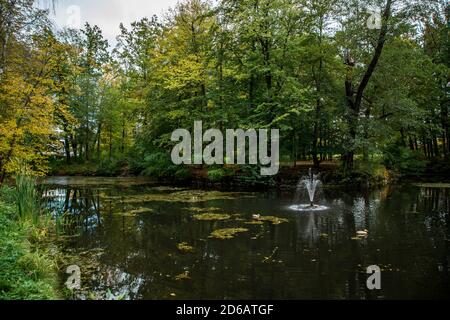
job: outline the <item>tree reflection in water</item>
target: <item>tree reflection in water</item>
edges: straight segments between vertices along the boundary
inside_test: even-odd
[[[293,196],[275,193],[261,194],[254,198],[237,198],[193,203],[162,201],[126,201],[131,197],[159,192],[170,198],[170,189],[166,191],[142,187],[111,187],[97,188],[48,188],[47,192],[53,190],[54,195],[48,194],[47,208],[60,219],[61,233],[65,235],[79,235],[64,243],[65,249],[76,254],[95,251],[98,268],[89,276],[86,289],[101,296],[109,289],[113,294],[140,299],[170,298],[191,299],[272,299],[309,299],[350,298],[354,299],[449,298],[449,292],[449,189],[439,188],[393,187],[374,192],[357,193],[340,190],[323,190],[323,197],[331,209],[323,212],[293,212],[287,209]],[[214,207],[234,217],[227,221],[196,221],[187,208],[207,208]],[[366,268],[374,263],[382,268],[382,291],[369,291],[366,287]],[[229,240],[217,240],[208,238],[211,232],[219,228],[246,227],[249,231]],[[256,213],[286,218],[290,222],[277,225],[268,223],[247,225]],[[176,245],[185,242],[195,248],[192,253],[181,252]],[[357,238],[357,231],[368,230],[368,236]]]

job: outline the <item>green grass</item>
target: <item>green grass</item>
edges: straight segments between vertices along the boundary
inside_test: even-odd
[[[28,175],[22,172],[16,176],[16,201],[19,217],[23,221],[30,220],[36,225],[40,217],[40,204],[39,197],[37,192],[36,183],[36,178],[30,175]]]
[[[52,258],[43,250],[38,248],[39,241],[46,237],[47,229],[37,225],[36,215],[36,204],[37,198],[35,188],[32,181],[25,179],[19,182],[22,188],[19,192],[4,187],[0,193],[0,300],[49,300],[58,299],[56,264]]]

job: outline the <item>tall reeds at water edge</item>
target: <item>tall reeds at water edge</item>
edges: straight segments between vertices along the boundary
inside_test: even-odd
[[[18,208],[18,212],[20,220],[25,220],[32,221],[34,225],[38,225],[41,212],[40,197],[37,188],[36,177],[24,168],[20,168],[15,178],[16,182],[16,201]]]

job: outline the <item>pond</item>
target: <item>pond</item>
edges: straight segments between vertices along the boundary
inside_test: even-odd
[[[61,272],[61,286],[69,276],[63,272],[68,265],[74,264],[80,266],[82,277],[82,289],[73,297],[79,299],[103,299],[107,298],[140,299],[421,299],[450,298],[450,214],[450,188],[440,185],[393,186],[370,192],[359,192],[324,188],[317,197],[317,203],[326,206],[329,210],[296,212],[289,208],[302,199],[294,191],[276,192],[231,192],[157,186],[146,180],[119,179],[93,180],[62,178],[50,179],[44,182],[43,194],[46,206],[57,220],[59,242],[67,258]],[[367,266],[376,265],[381,268],[381,290],[368,290],[366,283],[368,277]]]

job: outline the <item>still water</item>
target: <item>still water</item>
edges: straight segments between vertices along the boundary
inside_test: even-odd
[[[307,202],[306,197],[296,195],[295,191],[275,192],[225,192],[156,186],[143,180],[111,179],[52,178],[43,183],[46,206],[57,220],[59,234],[58,238],[67,260],[61,274],[61,286],[67,277],[63,272],[68,265],[75,264],[80,267],[82,275],[82,290],[73,297],[79,299],[294,299],[419,299],[450,298],[450,189],[446,186],[393,186],[369,193],[343,190],[323,190],[319,193],[317,203],[330,208],[319,212],[295,212],[288,208],[297,202]],[[368,291],[366,283],[368,277],[366,270],[369,265],[378,265],[381,269],[381,290]]]

